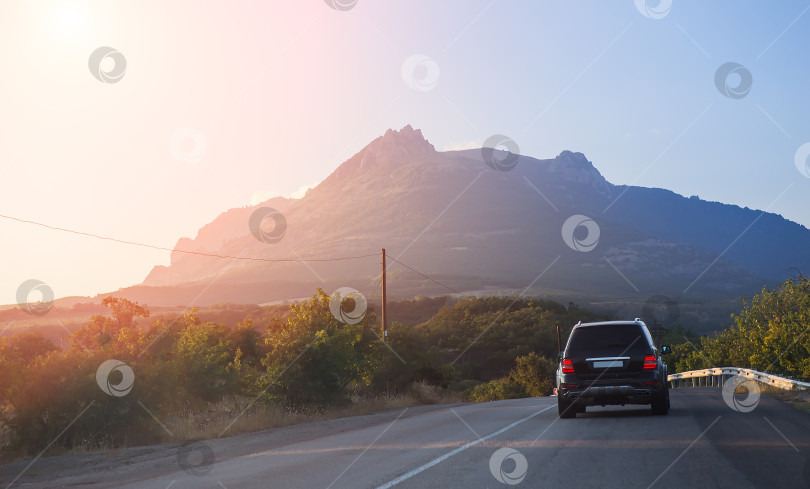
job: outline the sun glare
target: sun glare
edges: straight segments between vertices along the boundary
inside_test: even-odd
[[[46,12],[48,28],[48,32],[53,38],[62,42],[76,40],[87,35],[92,26],[91,19],[91,10],[89,6],[82,2],[68,2],[60,1],[58,2],[45,2],[39,3],[39,7]]]

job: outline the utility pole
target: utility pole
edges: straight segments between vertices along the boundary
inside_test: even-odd
[[[386,312],[387,306],[386,302],[387,298],[386,287],[386,251],[383,247],[382,252],[382,324],[383,334],[382,339],[384,343],[387,342],[387,325]]]

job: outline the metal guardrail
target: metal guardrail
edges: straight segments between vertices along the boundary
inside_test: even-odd
[[[673,388],[684,387],[709,386],[718,386],[722,387],[729,377],[736,376],[751,379],[778,388],[786,390],[810,390],[810,383],[790,379],[750,369],[734,367],[723,367],[689,371],[668,375],[668,380]]]

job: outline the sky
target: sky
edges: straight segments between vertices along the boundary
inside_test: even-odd
[[[567,149],[584,153],[611,183],[668,188],[679,194],[775,212],[810,227],[808,161],[810,134],[810,6],[807,2],[693,1],[644,0],[531,2],[515,0],[348,0],[166,1],[3,0],[0,9],[0,137],[0,215],[169,248],[229,208],[251,205],[276,195],[299,196],[377,136],[410,123],[440,150],[480,147],[493,133],[507,135],[529,156],[548,159]],[[153,266],[169,264],[169,253],[88,238],[0,218],[3,254],[0,304],[15,304],[18,285],[32,278],[48,283],[56,296],[93,295],[142,282]]]

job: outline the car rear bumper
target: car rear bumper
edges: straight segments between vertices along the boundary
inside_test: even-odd
[[[590,386],[585,388],[560,390],[557,394],[566,400],[583,406],[604,405],[645,404],[650,404],[657,394],[657,390],[651,386],[649,387],[640,387],[629,385],[604,385],[600,386]]]

